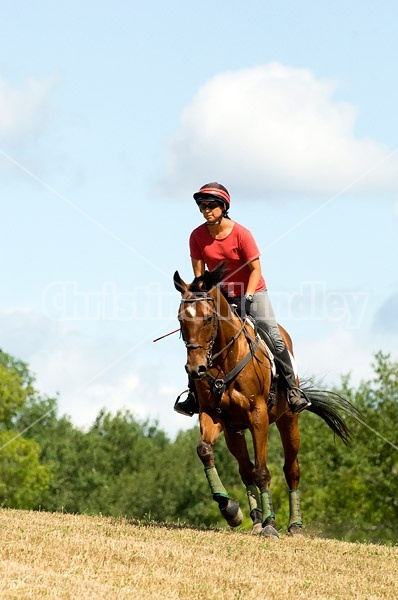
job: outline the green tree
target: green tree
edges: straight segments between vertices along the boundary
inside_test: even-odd
[[[388,354],[375,354],[374,376],[360,384],[356,390],[352,387],[348,376],[343,378],[339,393],[350,401],[361,412],[360,422],[351,419],[347,422],[352,432],[352,442],[347,448],[313,415],[307,413],[300,416],[302,444],[300,451],[300,462],[302,469],[302,508],[307,522],[328,537],[335,537],[351,541],[396,542],[398,538],[398,430],[396,425],[398,421],[398,363],[393,363]]]
[[[39,463],[40,448],[36,441],[24,439],[13,431],[0,431],[0,505],[20,509],[27,509],[37,507],[49,485],[50,477],[49,469]]]
[[[26,364],[14,358],[0,350],[0,504],[13,508],[33,508],[38,504],[49,484],[50,476],[49,468],[40,463],[40,447],[36,441],[23,438],[16,423],[27,402],[34,397],[36,393],[33,387],[33,379]]]
[[[156,425],[147,422],[139,423],[130,412],[118,412],[115,416],[102,409],[89,431],[85,432],[75,428],[66,417],[50,419],[42,430],[31,435],[38,435],[42,449],[42,460],[51,465],[52,477],[49,489],[43,500],[42,506],[47,510],[64,510],[68,512],[142,517],[159,504],[157,486],[163,453],[169,442],[167,436],[157,429]]]
[[[16,415],[26,402],[28,397],[34,393],[32,385],[33,381],[30,375],[26,364],[13,358],[9,355],[0,350],[0,428],[5,429],[10,428]]]
[[[197,526],[226,526],[210,493],[202,465],[196,453],[199,431],[197,426],[179,434],[173,443],[154,423],[137,421],[129,411],[112,414],[102,410],[91,428],[86,432],[74,427],[69,417],[57,417],[57,398],[41,397],[34,387],[34,380],[26,364],[0,351],[0,504],[21,508],[37,508],[140,518],[146,517],[159,521],[182,522]],[[301,444],[299,458],[302,471],[301,484],[303,519],[307,530],[338,539],[393,543],[398,539],[398,454],[398,364],[381,352],[376,354],[370,378],[354,389],[348,376],[343,377],[337,392],[351,402],[361,413],[360,420],[345,417],[352,432],[352,443],[346,448],[317,416],[306,412],[300,416]],[[283,473],[283,451],[277,428],[272,426],[269,437],[268,465],[272,476],[272,490],[278,525],[284,530],[288,515],[288,495]],[[238,466],[221,436],[214,449],[218,472],[230,495],[239,500],[246,516],[243,526],[250,528],[246,494],[238,472]],[[251,449],[250,435],[246,433],[247,441]]]

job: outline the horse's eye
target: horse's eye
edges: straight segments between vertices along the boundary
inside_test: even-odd
[[[212,320],[212,316],[210,315],[208,315],[204,317],[204,320],[206,324],[210,324]]]

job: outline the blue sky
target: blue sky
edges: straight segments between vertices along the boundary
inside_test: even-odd
[[[398,212],[398,146],[396,60],[398,6],[391,1],[363,2],[349,2],[235,2],[43,2],[0,2],[0,242],[3,259],[0,310],[0,348],[29,363],[42,393],[59,393],[60,412],[69,414],[77,425],[88,426],[104,405],[110,410],[129,408],[140,418],[154,418],[171,435],[195,422],[172,412],[173,399],[186,385],[184,347],[176,334],[154,344],[152,339],[176,328],[177,297],[171,281],[176,268],[186,280],[192,279],[187,241],[191,230],[202,221],[191,196],[205,181],[218,180],[229,189],[232,199],[231,216],[252,230],[262,251],[263,270],[278,319],[292,334],[300,373],[322,376],[328,384],[338,382],[341,374],[351,372],[353,383],[368,376],[373,354],[382,349],[397,358],[398,309],[397,242]]]

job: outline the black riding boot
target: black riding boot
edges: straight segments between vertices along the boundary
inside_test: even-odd
[[[197,399],[196,395],[196,391],[194,382],[189,378],[188,381],[188,389],[183,392],[178,396],[174,405],[174,410],[179,413],[183,415],[192,417],[194,414],[199,414],[199,408]],[[180,401],[181,396],[187,392],[187,396],[185,400]]]
[[[311,406],[311,402],[301,389],[297,387],[297,386],[292,364],[288,349],[285,347],[283,351],[277,354],[275,357],[277,365],[277,369],[281,371],[282,375],[286,382],[287,386],[287,402],[292,413],[299,413],[310,406]]]

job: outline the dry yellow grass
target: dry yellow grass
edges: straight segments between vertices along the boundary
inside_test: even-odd
[[[60,598],[65,599],[188,599],[219,600],[298,597],[315,599],[328,598],[398,599],[398,547],[345,543],[330,540],[285,536],[279,541],[256,537],[237,531],[206,531],[137,523],[132,525],[127,520],[8,510],[0,510],[1,552],[0,577],[0,599]]]

